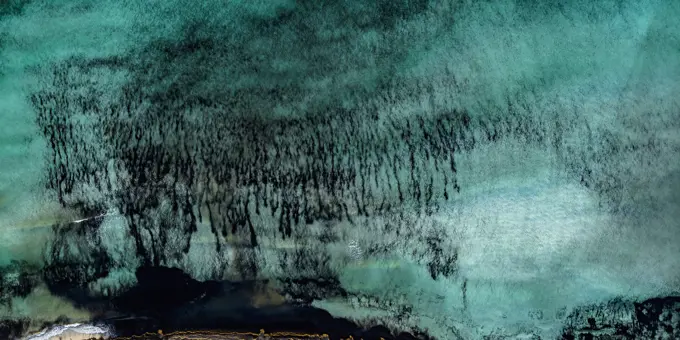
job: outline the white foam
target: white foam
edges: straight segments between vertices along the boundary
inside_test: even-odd
[[[92,335],[99,334],[103,336],[110,336],[110,331],[107,327],[99,325],[99,326],[92,325],[86,324],[75,323],[73,324],[61,325],[55,326],[52,328],[44,330],[36,334],[31,335],[25,339],[28,340],[48,340],[58,336],[68,331],[74,332],[76,333]]]

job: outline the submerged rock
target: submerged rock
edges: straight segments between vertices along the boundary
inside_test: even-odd
[[[575,309],[567,318],[562,335],[562,339],[680,339],[680,296],[670,296],[649,299],[641,302],[634,302],[629,300],[615,299],[603,304],[586,306]]]

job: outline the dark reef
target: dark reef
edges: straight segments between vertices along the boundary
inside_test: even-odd
[[[15,339],[20,337],[24,335],[28,329],[31,320],[25,319],[0,319],[0,338],[5,339]]]
[[[352,336],[356,339],[377,339],[381,336],[385,339],[428,339],[422,334],[413,335],[406,333],[394,335],[384,327],[375,327],[365,329],[346,319],[332,317],[328,312],[305,304],[294,304],[286,303],[278,305],[254,307],[250,299],[257,282],[197,281],[177,268],[155,267],[144,267],[137,271],[138,284],[126,292],[108,301],[109,309],[104,311],[92,322],[112,325],[117,336],[125,337],[147,333],[156,333],[159,329],[166,333],[189,330],[203,330],[258,333],[263,328],[269,333],[280,332],[288,332],[312,334],[328,334],[332,340]],[[102,300],[93,298],[90,304],[101,309]]]
[[[585,306],[577,308],[567,317],[561,339],[676,339],[680,338],[680,296],[669,296],[649,299],[639,302],[621,299],[615,299],[602,304]]]

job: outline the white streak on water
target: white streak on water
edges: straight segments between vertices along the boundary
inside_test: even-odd
[[[70,331],[82,334],[94,335],[97,334],[104,336],[110,336],[110,330],[104,326],[98,326],[85,324],[75,323],[74,324],[60,325],[54,327],[50,329],[46,329],[38,333],[25,338],[27,340],[47,340],[53,338],[62,334],[65,332]]]

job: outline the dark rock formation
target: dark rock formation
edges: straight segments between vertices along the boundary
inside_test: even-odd
[[[603,304],[585,306],[575,309],[567,318],[562,335],[562,339],[680,339],[680,297],[673,296],[648,299],[641,302],[636,302],[620,299],[615,299]]]

